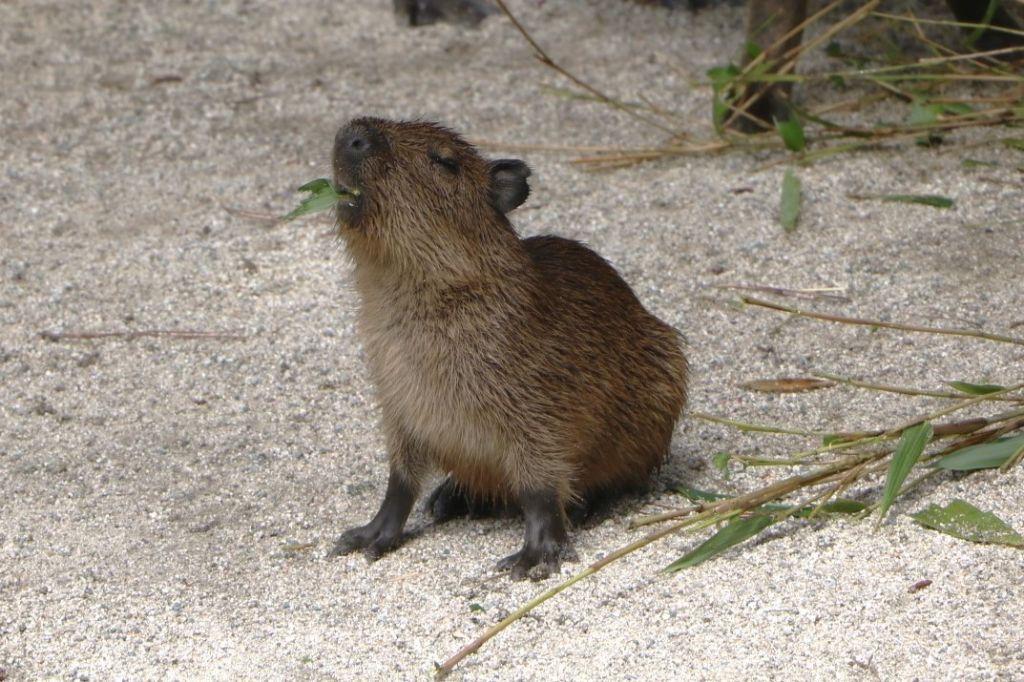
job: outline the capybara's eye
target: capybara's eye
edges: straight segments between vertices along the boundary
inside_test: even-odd
[[[444,152],[444,151],[435,150],[430,152],[429,156],[432,161],[446,170],[451,173],[457,173],[459,169],[459,165],[457,160],[454,156]]]

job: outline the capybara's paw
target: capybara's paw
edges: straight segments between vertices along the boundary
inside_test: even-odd
[[[498,571],[509,571],[511,576],[515,580],[530,579],[536,581],[545,579],[553,573],[557,574],[560,570],[562,560],[575,561],[578,557],[570,545],[560,545],[551,543],[535,546],[525,545],[521,550],[500,560],[497,564]]]
[[[362,549],[369,560],[375,560],[394,548],[398,545],[401,538],[400,534],[387,533],[371,524],[352,528],[344,532],[338,539],[328,556],[341,556]]]

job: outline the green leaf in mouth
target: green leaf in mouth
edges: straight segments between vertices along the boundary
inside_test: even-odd
[[[343,199],[353,199],[359,196],[359,189],[339,191],[334,188],[330,181],[324,178],[318,178],[299,187],[297,191],[310,193],[310,195],[301,202],[299,206],[284,216],[282,221],[289,221],[301,216],[330,209]]]

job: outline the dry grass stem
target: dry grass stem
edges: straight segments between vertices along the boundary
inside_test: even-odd
[[[824,372],[811,372],[812,376],[860,388],[884,392],[906,395],[960,400],[964,398],[964,394],[959,392],[927,390],[873,383]],[[1014,402],[1024,402],[1024,398],[1009,396],[998,396],[992,400]]]
[[[498,6],[533,49],[534,55],[542,64],[556,71],[575,84],[588,92],[606,104],[615,108],[645,123],[650,126],[675,137],[679,132],[657,121],[638,113],[632,108],[606,94],[578,77],[551,59],[546,52],[525,29],[508,8],[503,0],[494,0]]]
[[[741,303],[787,313],[794,316],[853,325],[857,325],[920,333],[969,337],[1024,346],[1024,339],[1020,338],[988,333],[983,331],[963,329],[947,329],[887,322],[807,311],[746,296],[740,296]]]
[[[224,339],[233,340],[244,339],[245,335],[239,331],[212,331],[190,330],[122,330],[124,331],[62,332],[41,332],[40,336],[46,340],[56,342],[68,340],[91,340],[113,338],[131,339],[144,338],[202,339]]]
[[[713,288],[719,289],[752,291],[780,296],[811,300],[830,300],[838,302],[849,303],[851,298],[838,292],[846,291],[841,287],[823,287],[799,289],[792,289],[760,285],[728,284],[730,285],[717,285]]]

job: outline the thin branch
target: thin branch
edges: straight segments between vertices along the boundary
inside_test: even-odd
[[[694,523],[692,519],[665,527],[621,548],[597,561],[567,580],[547,590],[487,630],[436,668],[436,677],[440,679],[450,673],[459,662],[482,647],[485,643],[538,606],[582,580],[596,573],[612,562],[661,538]]]
[[[957,392],[934,391],[867,382],[825,372],[810,372],[813,376],[860,388],[905,395],[959,400],[964,398],[966,394]],[[999,396],[993,400],[1012,402],[1023,402],[1024,398],[1008,396]]]
[[[263,211],[257,211],[229,206],[225,204],[221,204],[222,209],[232,215],[242,218],[270,224],[277,224],[280,220],[280,216]]]
[[[714,288],[730,290],[743,290],[776,295],[783,297],[791,297],[810,300],[827,299],[839,302],[849,303],[851,299],[847,296],[837,292],[845,291],[842,287],[826,287],[799,289],[792,289],[760,285],[753,285],[734,284],[730,285],[716,285]]]
[[[990,24],[984,24],[946,20],[932,20],[915,17],[909,17],[879,12],[872,12],[872,15],[881,18],[895,21],[919,24],[926,24],[944,26],[951,26],[960,28],[989,30],[1016,36],[1024,37],[1024,30],[1017,30]]]
[[[469,138],[469,142],[475,146],[492,149],[500,149],[519,152],[526,151],[539,151],[585,153],[619,153],[623,150],[606,146],[586,145],[546,144],[541,143],[533,144],[511,143],[480,138]]]
[[[1024,388],[1024,383],[1019,383],[989,394],[971,397],[949,407],[941,409],[913,420],[904,423],[887,431],[884,435],[891,437],[899,437],[903,431],[924,422],[932,422],[939,418],[983,402],[995,400],[999,396],[1018,391]],[[988,419],[989,423],[1007,418],[1015,417],[1021,411],[1014,411]]]
[[[832,432],[824,432],[814,431],[748,423],[740,421],[699,412],[693,412],[688,416],[698,419],[728,426],[746,432],[756,432],[806,436],[815,437],[821,437],[832,435]]]
[[[797,61],[801,55],[830,39],[834,35],[851,25],[860,21],[878,4],[880,0],[871,0],[846,17],[831,25],[821,34],[792,48],[775,61],[779,66],[772,70],[772,76],[783,76],[793,71]],[[740,81],[766,60],[765,56],[801,32],[807,27],[841,5],[843,0],[835,0],[824,8],[809,17],[778,39],[775,43],[745,65],[743,70],[736,80]],[[755,118],[748,113],[748,109],[766,92],[761,90],[735,107],[723,127],[727,127],[740,116],[749,119]]]
[[[40,336],[47,341],[59,342],[65,340],[87,340],[111,338],[122,338],[126,339],[149,338],[200,339],[227,339],[234,340],[246,338],[244,334],[238,331],[206,331],[184,330],[127,330],[123,331],[71,332],[60,332],[46,331],[40,332]]]
[[[746,296],[740,296],[740,300],[745,304],[756,306],[787,313],[796,316],[846,324],[885,328],[911,332],[969,337],[1024,346],[1024,339],[988,333],[982,331],[962,329],[946,329],[871,320],[807,311]]]
[[[659,539],[688,527],[712,525],[769,502],[777,500],[797,490],[808,486],[879,456],[873,454],[858,460],[823,467],[817,471],[789,478],[744,495],[709,503],[706,510],[697,515],[654,532],[611,553],[565,581],[549,589],[486,631],[443,663],[437,666],[436,675],[440,678],[450,673],[459,662],[482,647],[485,643],[538,606],[618,559],[642,548]]]
[[[509,19],[517,30],[529,44],[533,50],[535,58],[548,67],[553,69],[572,82],[593,95],[603,102],[653,127],[674,137],[678,136],[679,132],[662,124],[657,121],[636,112],[632,108],[617,100],[612,98],[579,78],[555,62],[524,28],[508,8],[503,0],[495,0],[496,4]]]

